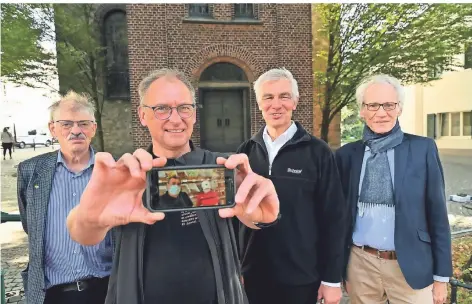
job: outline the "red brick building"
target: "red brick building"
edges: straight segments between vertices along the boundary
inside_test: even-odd
[[[253,4],[134,4],[126,5],[126,15],[127,25],[132,136],[135,147],[143,147],[150,143],[150,137],[145,127],[140,125],[136,109],[139,103],[137,88],[141,79],[151,70],[165,67],[181,69],[191,78],[197,90],[197,102],[199,106],[193,138],[194,142],[204,148],[216,151],[234,151],[239,144],[254,134],[263,124],[263,119],[256,102],[252,82],[266,70],[277,67],[284,67],[290,70],[298,81],[300,94],[300,101],[293,118],[300,121],[309,132],[313,131],[312,31],[310,4]]]

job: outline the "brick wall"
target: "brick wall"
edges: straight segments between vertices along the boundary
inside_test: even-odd
[[[150,143],[150,137],[146,129],[140,125],[136,110],[139,103],[137,87],[141,79],[150,71],[157,68],[169,67],[183,70],[197,86],[199,77],[204,68],[217,61],[229,61],[239,66],[245,71],[249,81],[253,81],[262,73],[271,68],[283,66],[292,71],[299,84],[300,94],[300,103],[293,117],[298,120],[309,130],[313,130],[313,99],[311,13],[310,4],[259,4],[256,10],[259,23],[249,24],[231,22],[234,15],[233,4],[210,4],[214,19],[221,23],[206,23],[184,22],[184,18],[188,16],[188,4],[129,4],[127,8],[128,33],[132,112],[132,130],[135,148],[142,147]],[[256,132],[264,123],[257,106],[252,88],[250,94],[251,112],[251,133]],[[200,141],[200,128],[198,120],[192,137],[197,145]]]

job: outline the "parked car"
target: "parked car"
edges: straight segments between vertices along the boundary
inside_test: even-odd
[[[17,136],[16,142],[16,146],[22,149],[26,147],[26,146],[41,145],[48,147],[53,143],[53,139],[45,133],[35,135],[31,135]]]

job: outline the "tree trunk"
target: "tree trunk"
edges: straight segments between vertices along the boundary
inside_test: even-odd
[[[325,105],[322,111],[321,110],[322,116],[321,128],[320,133],[320,138],[326,142],[327,143],[329,143],[328,137],[329,133],[330,119],[330,111],[329,106],[325,104]]]
[[[101,152],[105,151],[104,142],[104,137],[102,124],[102,120],[101,113],[96,113],[97,130],[96,137],[97,135],[97,140],[99,144],[99,151]]]

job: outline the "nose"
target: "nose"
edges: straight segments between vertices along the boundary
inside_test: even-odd
[[[74,123],[71,129],[71,133],[75,135],[81,134],[82,133],[82,129],[80,127],[79,129],[78,123]]]
[[[168,120],[173,123],[178,123],[182,121],[182,119],[178,113],[176,108],[172,109],[171,114]]]
[[[383,117],[387,116],[387,113],[383,107],[382,106],[375,112],[375,116],[379,117]]]

